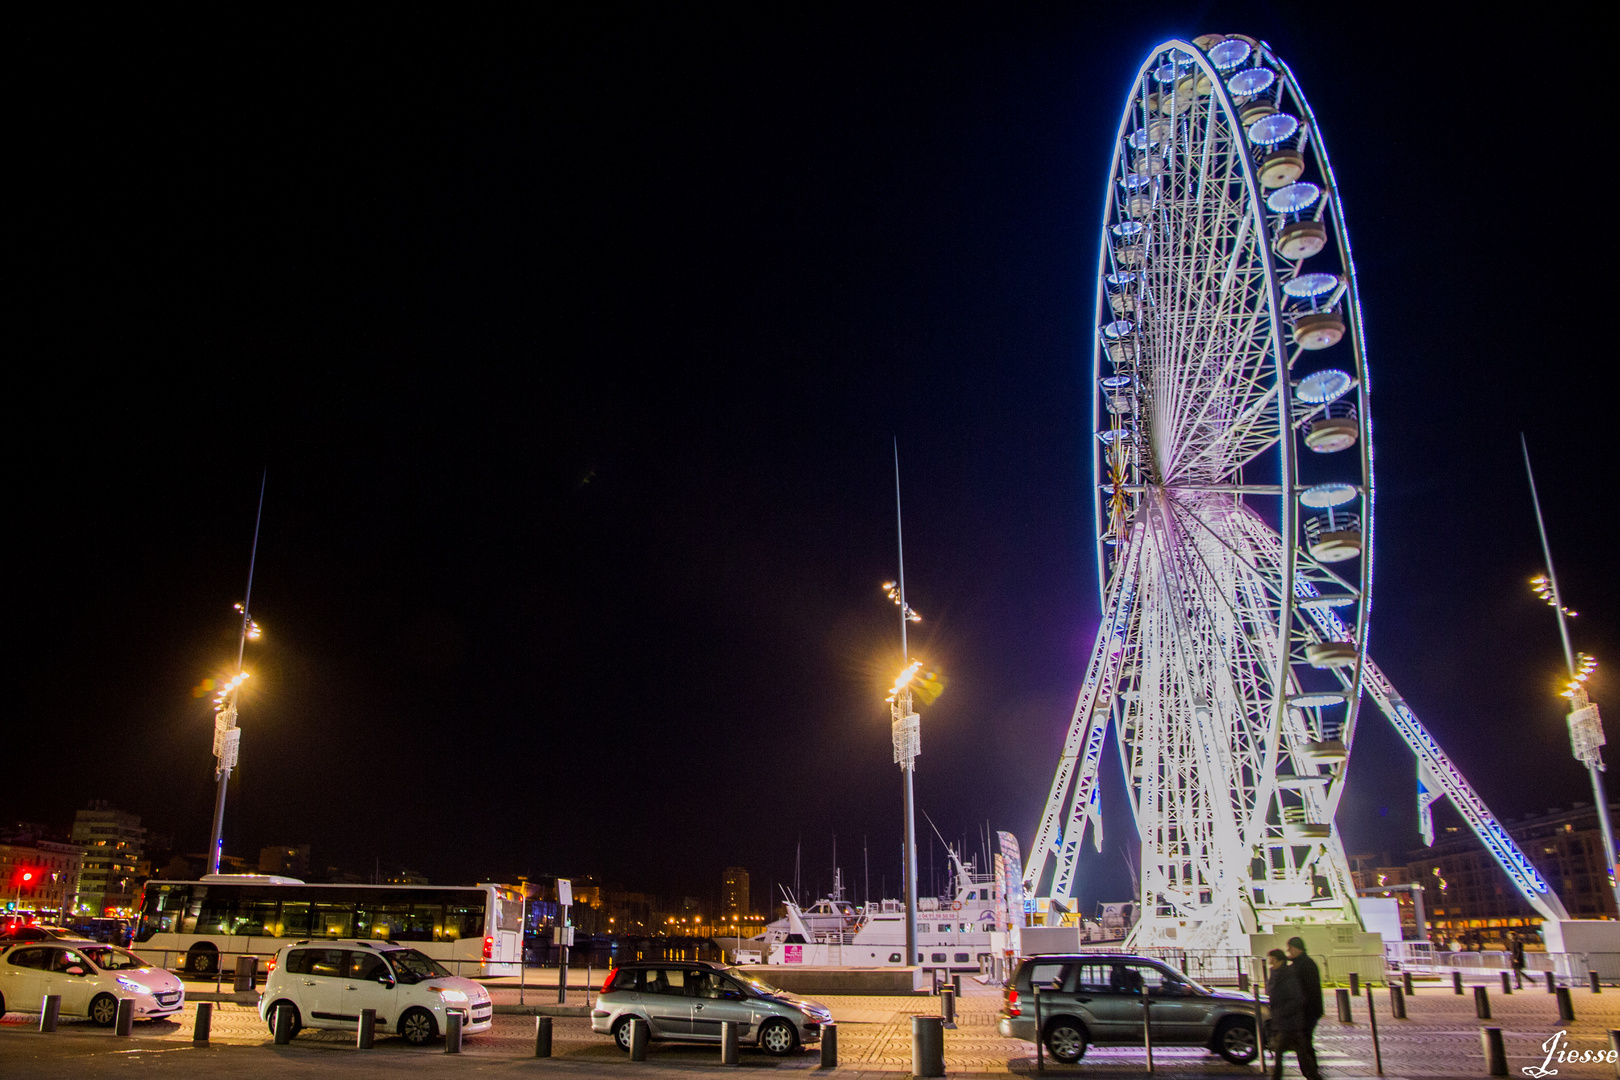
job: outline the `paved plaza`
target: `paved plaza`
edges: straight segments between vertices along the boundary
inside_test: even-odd
[[[715,1047],[653,1044],[646,1063],[632,1063],[581,1017],[553,1017],[554,1058],[532,1059],[533,1017],[503,1012],[489,1034],[467,1038],[462,1056],[445,1055],[442,1045],[418,1049],[385,1035],[371,1051],[357,1051],[350,1033],[305,1031],[289,1046],[277,1048],[253,1007],[216,1003],[210,1044],[196,1047],[191,1040],[195,1003],[179,1021],[138,1025],[131,1039],[81,1022],[65,1022],[54,1035],[39,1034],[35,1017],[11,1012],[0,1023],[0,1076],[92,1080],[103,1076],[278,1077],[398,1075],[402,1070],[431,1074],[609,1076],[630,1080],[639,1074],[722,1072]],[[1409,999],[1409,1020],[1391,1019],[1385,990],[1375,992],[1385,1077],[1477,1077],[1486,1075],[1472,995],[1458,997],[1447,988],[1427,987]],[[907,1075],[910,1070],[910,1016],[937,1012],[936,998],[824,997],[839,1025],[840,1075]],[[994,1030],[1000,991],[968,982],[956,1029],[945,1032],[947,1076],[1031,1074],[1037,1070],[1032,1045],[1002,1038]],[[1492,1025],[1503,1028],[1512,1076],[1544,1062],[1543,1044],[1559,1030],[1555,1000],[1543,988],[1527,988],[1510,996],[1491,993]],[[1364,997],[1354,1005],[1354,1024],[1341,1026],[1331,1015],[1318,1030],[1317,1043],[1326,1077],[1374,1077],[1375,1061]],[[1565,1029],[1568,1049],[1606,1052],[1608,1028],[1620,1028],[1620,991],[1596,995],[1581,989],[1572,993],[1577,1022]],[[1258,1076],[1257,1067],[1235,1067],[1198,1049],[1162,1048],[1154,1052],[1157,1077]],[[1146,1056],[1141,1048],[1092,1048],[1078,1066],[1046,1066],[1053,1075],[1136,1076],[1146,1073]],[[820,1071],[815,1050],[782,1061],[745,1048],[741,1069]],[[1558,1078],[1616,1076],[1609,1063],[1553,1063]],[[1299,1076],[1290,1056],[1286,1075]]]

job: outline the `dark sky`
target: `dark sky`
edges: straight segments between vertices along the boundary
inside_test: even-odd
[[[252,606],[268,637],[250,650],[241,771],[230,795],[226,851],[308,841],[322,865],[408,864],[440,882],[591,871],[633,886],[712,897],[725,864],[751,867],[761,900],[803,843],[807,886],[828,886],[832,836],[853,879],[868,837],[873,881],[895,891],[900,805],[882,689],[899,663],[895,612],[878,588],[895,570],[891,441],[898,437],[905,488],[909,598],[925,617],[914,652],[942,668],[949,689],[925,714],[917,799],[948,836],[975,836],[985,822],[1031,841],[1098,618],[1086,482],[1097,216],[1122,99],[1146,50],[1178,32],[1241,31],[1267,38],[1298,72],[1334,159],[1359,264],[1375,410],[1378,537],[1372,653],[1494,808],[1510,816],[1590,797],[1552,691],[1562,665],[1552,615],[1525,587],[1541,564],[1517,443],[1528,433],[1580,647],[1618,664],[1612,529],[1612,219],[1602,195],[1601,119],[1537,88],[1583,72],[1570,29],[1465,10],[1393,22],[1346,6],[1210,5],[1086,10],[1076,4],[950,14],[930,7],[697,14],[591,6],[593,20],[518,26],[270,26],[211,35],[194,24],[35,28],[20,35],[13,107],[9,613],[12,747],[0,816],[65,824],[87,799],[110,798],[194,851],[204,847],[211,809],[210,709],[190,688],[230,663],[262,468],[270,473]],[[1352,851],[1416,847],[1412,759],[1375,713],[1361,731],[1341,823]],[[1134,838],[1113,756],[1104,777],[1109,843],[1085,864],[1087,900],[1126,895],[1121,845]]]

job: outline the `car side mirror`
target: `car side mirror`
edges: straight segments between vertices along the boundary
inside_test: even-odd
[[[384,988],[391,989],[395,987],[395,980],[389,977],[382,977],[377,980]]]
[[[82,967],[75,965],[65,969],[65,973],[76,976],[84,976],[87,974],[86,970]]]
[[[722,998],[729,1000],[740,1000],[744,997],[740,991],[734,990],[726,990],[722,992]]]

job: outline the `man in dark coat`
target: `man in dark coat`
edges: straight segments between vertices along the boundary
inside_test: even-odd
[[[1296,973],[1283,950],[1273,949],[1268,954],[1269,972],[1267,987],[1270,1016],[1267,1040],[1276,1057],[1271,1080],[1281,1080],[1283,1054],[1290,1050],[1296,1053],[1300,1070],[1307,1080],[1321,1080],[1314,1052],[1307,1034],[1307,1010],[1306,999]]]
[[[1306,1043],[1311,1045],[1311,1052],[1314,1060],[1314,1029],[1325,1013],[1319,966],[1306,954],[1304,941],[1298,937],[1292,937],[1287,944],[1287,954],[1305,1000],[1306,1024],[1304,1036]]]

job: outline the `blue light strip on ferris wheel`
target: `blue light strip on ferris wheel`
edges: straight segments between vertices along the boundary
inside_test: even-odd
[[[1548,907],[1552,915],[1563,919],[1562,903],[1461,773],[1369,657],[1365,664],[1364,683],[1404,741],[1419,759],[1425,761],[1440,779],[1450,799],[1517,888],[1535,905]],[[1333,640],[1352,641],[1354,636],[1333,611],[1310,607],[1309,614]],[[1321,596],[1314,585],[1297,574],[1295,593],[1306,600]]]

